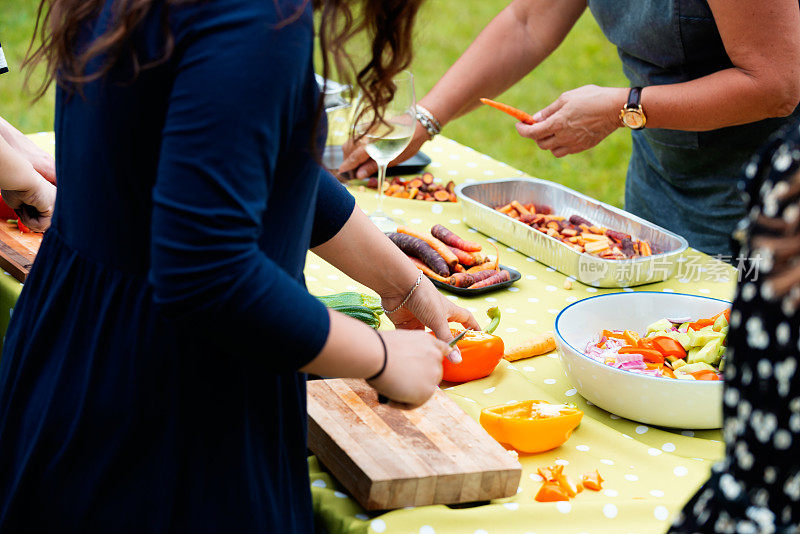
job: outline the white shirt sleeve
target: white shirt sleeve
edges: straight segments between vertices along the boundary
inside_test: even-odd
[[[8,66],[2,49],[2,45],[0,43],[0,74],[2,74],[9,71]]]

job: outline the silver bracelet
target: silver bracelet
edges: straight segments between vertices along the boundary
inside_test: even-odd
[[[439,122],[430,111],[419,105],[415,105],[416,119],[426,130],[431,138],[440,133],[442,128]]]
[[[420,284],[421,283],[423,274],[422,271],[419,271],[419,274],[415,284],[407,295],[401,303],[397,307],[392,310],[387,310],[381,306],[384,313],[388,315],[394,313],[398,311],[406,304]]]

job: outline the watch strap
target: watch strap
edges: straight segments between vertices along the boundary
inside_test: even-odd
[[[627,103],[625,108],[636,108],[640,107],[642,87],[632,87],[630,90]]]

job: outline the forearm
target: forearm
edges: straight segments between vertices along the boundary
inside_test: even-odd
[[[53,157],[38,146],[26,136],[7,121],[0,117],[0,141],[4,140],[9,146],[17,152],[19,156],[31,164],[34,170],[40,174],[46,179],[54,183],[56,182],[55,171],[55,163]]]
[[[345,224],[337,234],[326,242],[312,249],[313,252],[355,280],[371,288],[384,298],[407,294],[414,284],[419,274],[418,270],[392,242],[371,222],[361,209],[356,206]]]
[[[756,78],[738,69],[732,68],[684,83],[659,86],[649,86],[642,91],[642,105],[647,115],[647,128],[662,128],[691,131],[704,131],[753,122],[768,118],[790,115],[797,103],[793,98],[785,98],[776,90],[776,86],[768,81]]]
[[[310,362],[300,369],[304,372],[329,377],[369,378],[378,372],[382,364],[383,352],[382,345],[375,331],[364,324],[343,314],[328,309],[330,320],[330,328],[327,340],[321,352]]]
[[[39,178],[32,165],[7,142],[4,137],[0,136],[0,188],[7,189],[28,189],[33,188]]]
[[[541,63],[562,41],[586,7],[585,0],[566,0],[558,2],[538,0],[516,0],[495,17],[420,103],[432,112],[443,125],[479,106],[479,97],[493,97],[502,93]]]

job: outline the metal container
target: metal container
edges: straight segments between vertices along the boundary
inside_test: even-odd
[[[587,285],[598,287],[627,287],[663,281],[673,276],[678,266],[677,260],[688,247],[687,241],[680,236],[629,213],[552,182],[531,178],[514,178],[510,179],[462,184],[456,187],[455,192],[462,207],[463,218],[467,224],[513,248]],[[636,239],[645,240],[661,252],[652,256],[620,260],[607,260],[585,253],[579,253],[558,240],[495,210],[515,199],[524,204],[533,203],[550,206],[555,214],[567,217],[576,214],[600,226],[629,234]]]

